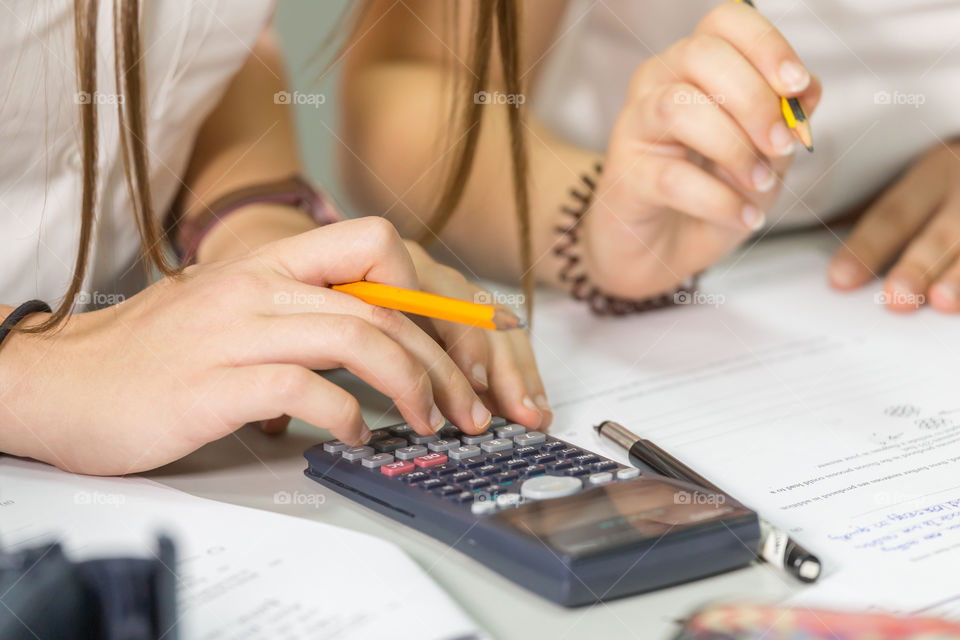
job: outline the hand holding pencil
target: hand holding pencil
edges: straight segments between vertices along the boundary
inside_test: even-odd
[[[741,1],[721,3],[703,17],[692,33],[646,59],[633,74],[625,102],[612,131],[590,215],[584,219],[583,233],[590,280],[602,284],[605,293],[632,299],[648,297],[672,290],[691,276],[711,266],[766,224],[766,213],[773,207],[796,152],[798,136],[812,145],[807,128],[821,96],[821,86],[780,31],[761,12]]]

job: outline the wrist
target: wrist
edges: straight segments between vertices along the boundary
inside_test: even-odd
[[[259,247],[277,240],[306,232],[316,227],[317,223],[308,216],[301,208],[286,205],[258,203],[248,205],[234,212],[209,231],[199,243],[196,254],[196,262],[201,263],[217,262],[242,256]]]

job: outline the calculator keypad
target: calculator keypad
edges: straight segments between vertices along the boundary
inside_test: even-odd
[[[583,489],[633,479],[639,475],[638,471],[546,435],[496,418],[484,434],[465,434],[449,423],[434,435],[422,436],[403,424],[374,431],[367,446],[351,447],[337,440],[324,443],[324,451],[352,463],[359,463],[371,472],[396,479],[405,491],[418,491],[464,505],[475,515],[483,516],[520,505],[526,501],[548,499],[572,494]]]

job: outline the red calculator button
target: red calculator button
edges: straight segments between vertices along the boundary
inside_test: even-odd
[[[415,467],[413,463],[409,461],[404,461],[402,460],[380,466],[380,469],[383,474],[390,476],[395,476],[412,471]]]
[[[447,463],[448,459],[447,455],[437,452],[414,458],[413,462],[420,468],[427,468]]]

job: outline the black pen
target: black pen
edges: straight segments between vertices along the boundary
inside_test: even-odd
[[[645,464],[661,475],[691,483],[723,495],[728,494],[651,441],[644,439],[614,421],[606,421],[594,427],[598,434],[612,441],[626,450],[631,463],[642,470]],[[816,581],[821,572],[821,564],[818,558],[793,540],[783,531],[766,522],[763,518],[759,518],[761,533],[760,543],[757,553],[758,557],[772,565],[785,570],[798,579],[807,583]]]

